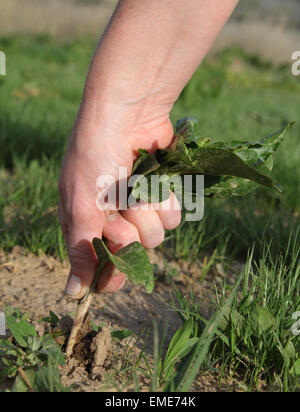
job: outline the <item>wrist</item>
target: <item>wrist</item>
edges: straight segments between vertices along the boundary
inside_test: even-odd
[[[153,81],[151,85],[142,84],[138,84],[132,79],[127,78],[126,81],[119,78],[119,75],[113,76],[107,79],[105,75],[96,78],[90,74],[87,78],[83,94],[82,105],[83,109],[89,116],[93,113],[93,118],[96,123],[98,118],[101,120],[106,118],[110,119],[115,116],[124,119],[130,128],[139,123],[147,123],[157,117],[164,117],[168,116],[180,92],[168,85],[163,86]]]
[[[81,153],[93,150],[98,141],[106,145],[118,141],[122,144],[128,144],[135,153],[140,147],[149,150],[155,150],[158,148],[165,148],[171,143],[173,135],[173,128],[170,121],[169,114],[172,105],[168,105],[160,104],[153,99],[149,100],[146,99],[135,104],[129,104],[126,100],[121,99],[117,102],[111,96],[107,97],[102,93],[97,93],[88,91],[84,96],[72,131],[70,144],[77,153]]]

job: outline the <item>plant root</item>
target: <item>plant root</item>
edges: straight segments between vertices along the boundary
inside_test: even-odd
[[[74,320],[73,326],[70,334],[66,350],[66,355],[68,358],[72,355],[74,347],[76,343],[76,339],[77,335],[83,324],[87,316],[89,307],[92,299],[92,294],[89,294],[85,300],[78,303],[76,314]]]

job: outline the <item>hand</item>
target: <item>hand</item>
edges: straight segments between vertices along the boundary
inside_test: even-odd
[[[182,7],[182,0],[143,0],[120,0],[111,20],[95,52],[86,81],[83,101],[71,137],[61,174],[59,187],[60,193],[59,217],[66,243],[71,265],[67,293],[77,298],[83,297],[93,278],[98,263],[91,244],[93,237],[105,236],[109,241],[109,246],[113,252],[132,241],[139,240],[146,248],[155,247],[163,241],[164,228],[172,229],[180,223],[180,215],[176,199],[172,196],[173,211],[138,211],[127,210],[108,217],[96,207],[97,188],[95,183],[99,177],[105,175],[118,176],[118,167],[126,167],[129,175],[139,147],[151,151],[169,146],[173,137],[169,114],[181,91],[204,57],[238,1],[230,0],[223,2],[216,0],[191,1],[188,6]],[[97,291],[112,292],[121,288],[125,281],[124,275],[117,272],[112,265],[104,267]]]
[[[92,281],[97,265],[97,259],[94,253],[91,242],[94,237],[106,237],[111,252],[115,252],[120,248],[134,241],[140,241],[145,248],[155,248],[164,240],[164,229],[173,229],[180,223],[181,215],[176,198],[172,193],[170,201],[171,210],[124,210],[110,214],[105,213],[97,208],[96,199],[98,192],[96,186],[97,179],[103,175],[111,175],[117,178],[119,166],[126,167],[130,176],[138,148],[144,148],[150,151],[169,146],[173,138],[173,129],[168,116],[158,121],[142,121],[138,124],[123,128],[121,124],[131,124],[121,116],[122,121],[117,121],[118,115],[114,113],[110,121],[100,121],[98,125],[91,125],[89,118],[90,108],[82,106],[74,127],[62,169],[59,186],[60,197],[59,210],[59,217],[66,244],[71,266],[70,274],[66,292],[70,296],[79,299],[83,297]],[[121,273],[111,264],[107,264],[103,271],[98,284],[97,292],[111,293],[121,289],[125,282],[125,275]]]

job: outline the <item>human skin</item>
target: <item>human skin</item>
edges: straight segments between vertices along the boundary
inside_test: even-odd
[[[73,127],[61,172],[59,184],[60,199],[58,212],[71,266],[66,293],[76,299],[83,298],[92,280],[97,266],[97,260],[91,244],[92,237],[105,237],[112,252],[134,241],[140,241],[145,248],[154,248],[164,240],[164,229],[174,229],[180,222],[180,212],[177,208],[176,199],[172,195],[170,210],[126,210],[107,214],[97,208],[96,203],[97,191],[96,182],[99,176],[107,175],[118,176],[118,167],[127,167],[129,177],[139,147],[151,152],[170,145],[174,136],[169,116],[174,103],[204,57],[237,4],[239,0],[121,0],[118,5],[107,28],[98,45],[89,69],[78,114]],[[104,269],[98,284],[97,292],[110,293],[117,291],[124,285],[125,276],[109,263]]]

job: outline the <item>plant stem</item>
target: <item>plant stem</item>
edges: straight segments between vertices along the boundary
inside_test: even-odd
[[[66,351],[66,355],[68,358],[72,355],[78,332],[80,329],[86,318],[90,304],[92,300],[92,296],[94,292],[96,287],[104,265],[103,261],[98,267],[95,274],[94,278],[87,293],[78,303],[73,325],[70,336],[68,342]]]

